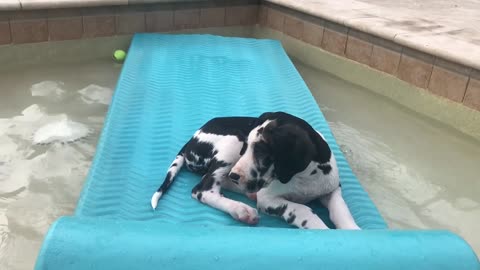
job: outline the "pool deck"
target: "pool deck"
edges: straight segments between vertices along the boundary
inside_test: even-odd
[[[382,0],[268,0],[268,2],[288,7],[344,25],[350,28],[369,33],[408,47],[480,70],[480,1],[470,0],[461,1],[457,0],[406,0],[402,1]]]

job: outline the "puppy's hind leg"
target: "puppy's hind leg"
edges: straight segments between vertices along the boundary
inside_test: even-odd
[[[230,168],[223,167],[212,172],[208,172],[203,177],[201,181],[192,191],[192,197],[197,200],[214,208],[218,209],[231,215],[235,219],[245,223],[253,225],[258,223],[259,219],[257,210],[243,203],[226,198],[220,193],[221,187],[221,181],[223,181]]]
[[[322,203],[329,211],[329,216],[331,220],[335,225],[337,229],[361,230],[355,222],[351,214],[349,209],[344,200],[342,196],[341,187],[339,187],[331,193],[321,198]]]

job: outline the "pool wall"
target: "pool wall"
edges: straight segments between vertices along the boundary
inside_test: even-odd
[[[178,1],[146,0],[129,1],[125,0],[89,1],[9,0],[0,4],[0,63],[12,64],[23,56],[24,49],[16,49],[14,45],[22,44],[26,47],[31,44],[29,56],[23,59],[36,59],[38,44],[55,41],[78,40],[116,36],[128,45],[128,37],[137,32],[203,32],[207,28],[244,28],[234,33],[239,35],[280,39],[291,56],[307,64],[327,71],[343,79],[348,80],[388,97],[413,110],[453,127],[472,137],[480,138],[480,63],[422,47],[418,44],[399,42],[387,33],[377,32],[340,20],[339,14],[325,10],[313,10],[294,1],[282,0],[231,0],[227,1],[195,0]],[[82,42],[64,51],[73,55]],[[50,49],[45,57],[58,55]],[[76,57],[86,59],[92,56],[83,54]]]

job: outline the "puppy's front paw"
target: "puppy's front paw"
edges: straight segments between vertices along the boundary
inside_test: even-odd
[[[237,220],[248,224],[253,225],[257,224],[259,221],[259,216],[257,210],[249,206],[242,203],[238,203],[234,207],[230,212],[231,216]]]

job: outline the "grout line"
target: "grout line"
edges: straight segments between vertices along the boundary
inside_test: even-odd
[[[350,38],[350,30],[352,29],[347,27],[347,31],[346,36],[347,36],[345,44],[345,46],[344,50],[343,55],[345,55],[346,58],[348,58],[347,55],[347,50],[348,42]]]
[[[403,54],[404,48],[405,47],[401,46],[400,53],[400,60],[399,58],[398,64],[394,72],[394,74],[390,74],[398,78],[397,73],[398,75],[398,69],[399,71],[401,61],[403,57]]]
[[[12,44],[14,43],[13,38],[13,31],[12,27],[11,20],[12,19],[8,18],[8,25],[10,33],[10,43],[8,44]]]
[[[432,77],[434,68],[438,58],[436,57],[435,56],[433,63],[432,62],[432,67],[430,73],[430,74],[427,81],[426,88],[424,88],[428,90],[430,85],[431,77]]]
[[[48,13],[46,19],[45,17],[47,32],[47,41],[53,41],[51,40],[50,31],[49,22]]]
[[[322,30],[321,32],[322,34],[319,46],[317,47],[321,48],[323,47],[322,44],[323,46],[323,42],[325,35],[325,26],[324,21],[322,26],[321,24]],[[318,25],[314,22],[315,25],[320,26]]]
[[[468,89],[469,83],[470,85],[471,75],[471,71],[470,74],[468,77],[467,83],[465,89],[463,97],[461,101],[462,105],[464,103]]]
[[[83,16],[84,15],[80,16],[81,24],[81,32],[80,39],[83,39],[84,33],[84,24],[83,20],[84,20]]]

